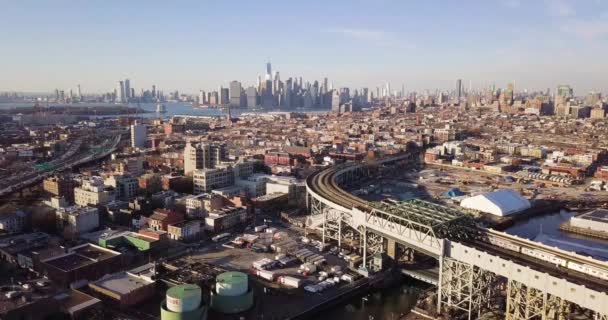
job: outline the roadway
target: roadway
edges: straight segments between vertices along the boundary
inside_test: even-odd
[[[574,270],[565,268],[537,258],[491,244],[487,239],[466,242],[466,244],[478,249],[530,267],[565,279],[574,283],[584,285],[589,288],[599,288],[600,291],[608,288],[608,281]],[[368,202],[343,190],[337,183],[336,178],[338,172],[350,165],[343,165],[318,171],[312,174],[308,177],[306,182],[308,187],[315,193],[321,197],[347,209],[357,208],[363,210],[372,208]],[[545,246],[542,246],[541,250],[546,251],[566,261],[573,261],[579,263],[583,263],[601,269],[606,269],[605,263],[592,259],[574,254],[569,254],[557,249]],[[541,245],[540,244],[535,247],[525,240],[498,234],[492,230],[486,230],[478,229],[477,232],[488,237],[502,237],[507,241],[532,249],[538,249]]]
[[[53,166],[49,171],[39,172],[38,171],[25,173],[20,173],[14,178],[10,179],[8,183],[3,183],[0,187],[0,197],[6,196],[19,191],[25,188],[35,184],[52,175],[59,171],[67,169],[106,157],[111,153],[115,151],[120,141],[121,136],[119,135],[105,141],[98,151],[92,150],[79,154],[75,154],[82,142],[79,143],[78,148],[72,147],[68,150],[71,154],[66,153],[61,157],[52,161]],[[17,178],[19,182],[15,181]]]

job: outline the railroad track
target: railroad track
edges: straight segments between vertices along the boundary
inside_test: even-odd
[[[472,228],[476,228],[479,233],[486,238],[468,243],[479,250],[497,252],[511,260],[527,262],[530,265],[560,275],[571,277],[578,283],[587,283],[589,286],[589,279],[600,279],[596,276],[561,266],[560,266],[526,253],[521,253],[522,247],[532,251],[546,252],[558,258],[568,262],[572,262],[604,271],[608,274],[608,263],[576,254],[571,254],[562,250],[539,244],[531,244],[527,240],[500,233],[496,231],[478,228],[472,226]],[[355,207],[364,210],[371,210],[372,207],[369,202],[351,194],[343,189],[338,185],[336,176],[344,167],[334,167],[315,172],[308,179],[308,184],[315,193],[324,198],[334,203],[347,209],[351,209]],[[520,248],[518,252],[507,248],[497,247],[497,245],[490,243],[489,238],[498,239],[511,243]],[[608,283],[603,283],[606,279],[601,281],[603,286]]]

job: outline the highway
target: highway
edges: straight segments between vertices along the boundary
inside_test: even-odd
[[[114,152],[120,143],[121,135],[117,135],[107,140],[98,148],[94,148],[82,154],[75,154],[80,147],[82,140],[76,141],[69,149],[66,153],[59,158],[48,163],[48,171],[41,171],[35,169],[30,172],[16,174],[14,178],[10,178],[0,185],[0,197],[6,196],[39,182],[57,172],[103,158]]]
[[[537,243],[522,239],[489,229],[483,229],[476,226],[471,226],[481,237],[476,240],[467,241],[466,244],[472,247],[530,267],[568,280],[574,283],[582,284],[589,288],[599,288],[604,291],[608,286],[608,278],[601,279],[596,276],[568,268],[521,252],[522,248],[548,253],[567,262],[573,262],[600,270],[608,274],[608,264],[604,262]],[[371,210],[370,203],[365,200],[351,194],[340,187],[337,182],[337,174],[344,168],[361,165],[355,163],[332,167],[315,172],[307,178],[306,184],[313,192],[327,200],[349,210],[355,208],[367,211]],[[498,246],[490,242],[490,240],[501,240],[519,248],[517,252],[511,248]]]

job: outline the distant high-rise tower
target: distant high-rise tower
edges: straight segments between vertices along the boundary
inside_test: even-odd
[[[125,91],[124,82],[122,81],[118,81],[115,95],[116,95],[115,100],[116,103],[123,103],[125,100]]]
[[[340,108],[341,97],[339,91],[340,90],[334,90],[332,91],[331,110],[335,112],[339,112]]]
[[[230,106],[238,108],[243,107],[242,100],[242,87],[240,82],[238,81],[232,81],[231,83],[230,81],[229,92]]]
[[[81,87],[79,83],[77,86],[77,97],[78,101],[82,101],[83,100],[82,98]]]
[[[270,61],[268,61],[266,67],[266,76],[265,74],[266,79],[264,80],[272,80],[272,70]]]
[[[456,97],[459,102],[462,96],[462,80],[460,79],[458,79],[456,83]]]
[[[198,100],[199,104],[202,104],[200,105],[207,103],[206,98],[205,92],[203,90],[199,90],[199,96]]]
[[[229,102],[229,88],[225,88],[221,87],[219,89],[219,100],[218,104],[223,105],[227,105]]]
[[[138,121],[135,121],[133,125],[131,125],[131,147],[136,148],[141,148],[145,147],[145,144],[147,136],[147,130],[145,125],[138,123]]]
[[[124,84],[125,97],[127,101],[131,98],[131,94],[130,81],[129,79],[125,79]]]
[[[257,106],[257,91],[255,87],[251,86],[246,89],[246,106],[250,108],[253,108]]]

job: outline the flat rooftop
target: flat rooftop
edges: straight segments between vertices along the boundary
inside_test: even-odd
[[[104,260],[120,255],[120,253],[89,244],[85,244],[77,247],[71,248],[69,253],[61,256],[51,258],[43,261],[47,264],[66,272],[70,271]]]
[[[124,295],[134,291],[140,288],[153,284],[154,282],[127,272],[121,272],[110,275],[92,283],[91,284],[92,288],[97,287],[105,289],[113,292],[120,295]]]
[[[604,223],[608,224],[608,210],[604,209],[595,209],[588,212],[575,217],[581,219]]]
[[[101,303],[101,300],[79,291],[75,290],[70,290],[69,292],[61,293],[55,296],[54,299],[59,301],[69,313],[73,313],[88,307],[96,304]]]

